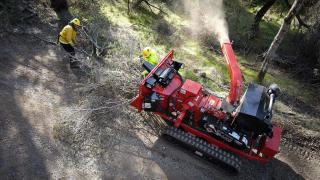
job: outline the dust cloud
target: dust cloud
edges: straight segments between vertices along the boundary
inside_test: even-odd
[[[222,43],[227,40],[229,40],[228,35],[228,29],[225,17],[224,9],[223,4],[223,0],[184,0],[184,7],[186,12],[190,15],[191,21],[191,28],[193,35],[198,35],[204,32],[205,31],[209,32],[213,32],[219,41],[221,43]]]

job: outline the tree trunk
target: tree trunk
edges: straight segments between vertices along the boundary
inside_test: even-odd
[[[127,0],[127,13],[129,16],[130,12],[130,0]]]
[[[308,29],[310,29],[310,26],[304,22],[301,18],[299,14],[296,14],[296,17],[299,23],[299,26],[302,26]],[[289,2],[289,0],[284,0],[286,5],[287,5],[288,8],[292,7],[291,6]]]
[[[264,58],[260,71],[258,75],[258,82],[262,82],[268,69],[269,61],[276,55],[276,51],[277,51],[284,38],[284,37],[288,31],[289,31],[291,22],[293,19],[303,6],[304,0],[295,0],[291,8],[288,13],[284,19],[283,23],[280,28],[278,32],[270,46]]]
[[[134,3],[133,8],[134,9],[135,9],[139,7],[142,2],[144,2],[144,0],[138,0]]]
[[[61,11],[68,10],[68,4],[67,0],[50,0],[51,4],[51,7],[56,11]]]
[[[252,24],[251,31],[250,39],[255,38],[257,36],[259,29],[259,24],[266,13],[272,6],[276,1],[277,0],[268,0],[264,5],[257,13],[254,20],[254,23]]]

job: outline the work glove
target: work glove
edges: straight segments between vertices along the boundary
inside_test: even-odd
[[[142,65],[144,61],[144,60],[140,55],[138,58],[137,56],[134,60],[134,62],[137,62]]]
[[[141,74],[143,77],[147,76],[149,72],[146,70],[144,70]]]
[[[143,64],[144,60],[144,59],[141,55],[138,57],[140,64]]]

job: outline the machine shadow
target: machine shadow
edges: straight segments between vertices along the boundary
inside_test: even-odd
[[[152,148],[153,155],[152,159],[157,163],[164,172],[167,175],[168,179],[196,179],[202,177],[201,179],[269,179],[289,179],[300,180],[304,179],[301,175],[297,173],[287,164],[279,160],[274,158],[270,162],[266,164],[250,161],[243,159],[243,161],[240,173],[236,175],[232,174],[224,169],[218,164],[209,161],[198,156],[184,148],[167,140],[167,139],[161,135]],[[177,170],[173,171],[172,167],[167,164],[168,161],[173,163],[177,162]],[[159,154],[162,156],[159,159]],[[164,159],[168,159],[165,162]]]

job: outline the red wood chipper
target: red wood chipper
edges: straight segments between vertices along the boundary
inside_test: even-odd
[[[240,156],[250,160],[254,160],[262,162],[266,162],[279,152],[279,148],[282,129],[274,126],[271,121],[273,104],[280,91],[276,84],[272,84],[269,88],[256,84],[250,83],[242,96],[242,75],[231,45],[229,39],[220,44],[222,49],[230,77],[230,90],[229,95],[225,98],[217,96],[207,90],[200,84],[191,80],[184,80],[178,71],[184,64],[174,61],[173,56],[174,51],[172,50],[154,67],[146,61],[143,65],[149,73],[141,82],[139,86],[138,95],[129,103],[139,111],[148,111],[160,116],[170,125],[161,132],[166,136],[202,157],[217,162],[233,172],[239,172],[241,164]]]

